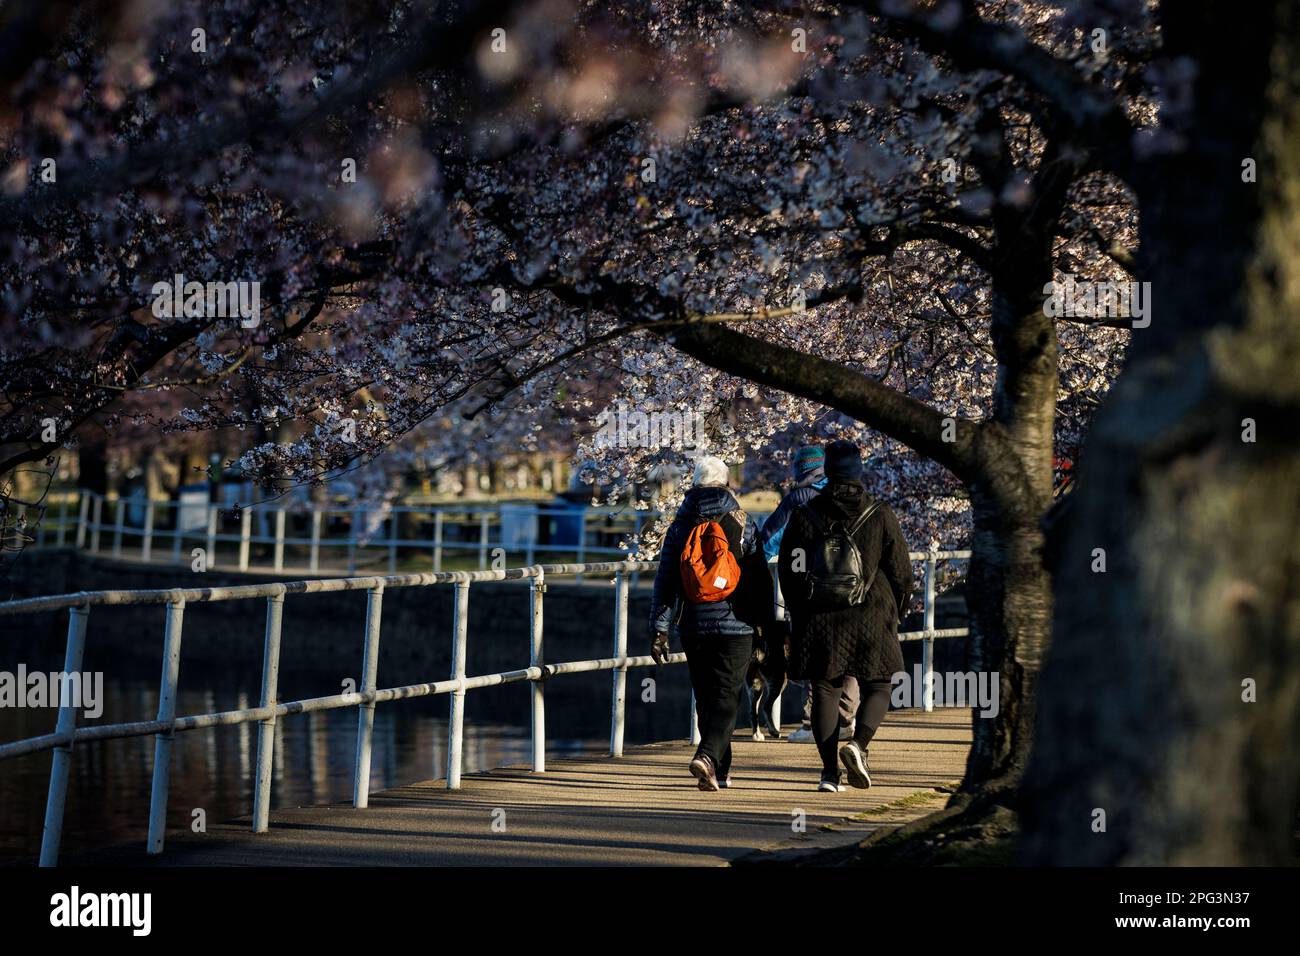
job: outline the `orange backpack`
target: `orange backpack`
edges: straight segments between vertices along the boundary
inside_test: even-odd
[[[679,561],[685,599],[693,604],[718,602],[729,597],[737,587],[740,577],[740,570],[737,560],[730,550],[726,533],[717,521],[702,521],[694,526],[688,535]]]

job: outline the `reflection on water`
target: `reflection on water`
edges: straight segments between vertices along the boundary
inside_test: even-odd
[[[74,751],[62,843],[63,856],[106,845],[145,840],[155,739],[149,736],[84,744]],[[175,736],[168,813],[168,830],[190,827],[195,809],[202,809],[210,823],[251,814],[257,732],[255,723],[190,731]],[[356,708],[287,717],[277,723],[272,791],[274,808],[351,800],[357,723]],[[375,713],[371,778],[372,791],[446,776],[447,697],[380,704]],[[529,762],[528,689],[520,685],[485,689],[468,693],[463,754],[466,773]],[[0,863],[30,863],[38,857],[52,755],[46,753],[0,762]],[[548,754],[559,756],[607,749],[609,674],[578,675],[547,687]],[[689,725],[684,673],[672,675],[673,693],[660,693],[658,703],[646,704],[637,693],[638,682],[629,674],[627,743],[682,736]],[[256,693],[213,689],[239,684],[213,676],[207,688],[202,673],[183,674],[177,715],[231,710],[256,706]],[[115,681],[104,679],[104,712],[96,724],[153,718],[157,710],[157,680]],[[0,708],[0,740],[9,741],[51,732],[57,715],[54,710]],[[309,687],[281,687],[281,700],[332,692],[318,683]]]

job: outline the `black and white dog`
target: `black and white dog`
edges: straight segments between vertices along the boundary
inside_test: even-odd
[[[787,685],[788,623],[784,621],[770,622],[755,635],[754,646],[746,672],[746,684],[749,694],[749,712],[753,741],[765,740],[764,731],[776,740],[781,737],[780,728],[774,724],[772,711],[773,705]]]

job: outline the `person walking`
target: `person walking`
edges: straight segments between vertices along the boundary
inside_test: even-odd
[[[824,467],[825,457],[823,449],[814,445],[804,445],[797,450],[791,460],[792,487],[782,498],[776,508],[765,520],[759,533],[759,542],[767,560],[777,558],[784,530],[792,513],[803,505],[808,503],[826,483]]]
[[[823,449],[814,445],[804,445],[795,452],[791,465],[793,486],[782,498],[777,507],[765,520],[759,532],[759,542],[768,561],[778,557],[782,536],[791,515],[800,507],[810,502],[827,483],[824,470],[825,456]],[[853,732],[853,724],[859,701],[859,689],[855,677],[845,677],[839,713],[841,739],[849,739]],[[811,742],[814,738],[812,730],[812,689],[806,681],[800,681],[804,695],[801,727],[789,736],[789,742]]]
[[[701,739],[689,769],[703,791],[716,791],[731,785],[732,738],[739,709],[740,692],[753,647],[754,629],[737,615],[734,602],[743,560],[757,553],[757,529],[727,487],[727,466],[717,457],[701,457],[696,464],[693,482],[665,535],[654,583],[650,614],[651,654],[659,664],[670,654],[669,634],[675,629],[687,656]]]
[[[812,688],[812,725],[822,765],[818,790],[841,791],[841,762],[852,787],[869,788],[868,748],[889,707],[892,675],[904,669],[897,623],[914,587],[908,548],[893,510],[865,491],[861,451],[851,442],[837,441],[826,447],[826,485],[813,499],[792,514],[781,540],[778,560],[779,578],[791,627],[791,676],[810,680]],[[847,677],[856,677],[861,690],[852,739],[840,746],[838,710]]]

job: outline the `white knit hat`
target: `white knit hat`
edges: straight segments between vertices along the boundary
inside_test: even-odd
[[[708,486],[726,486],[728,482],[728,467],[721,459],[713,456],[702,456],[697,460],[694,472],[693,482],[695,487]]]

